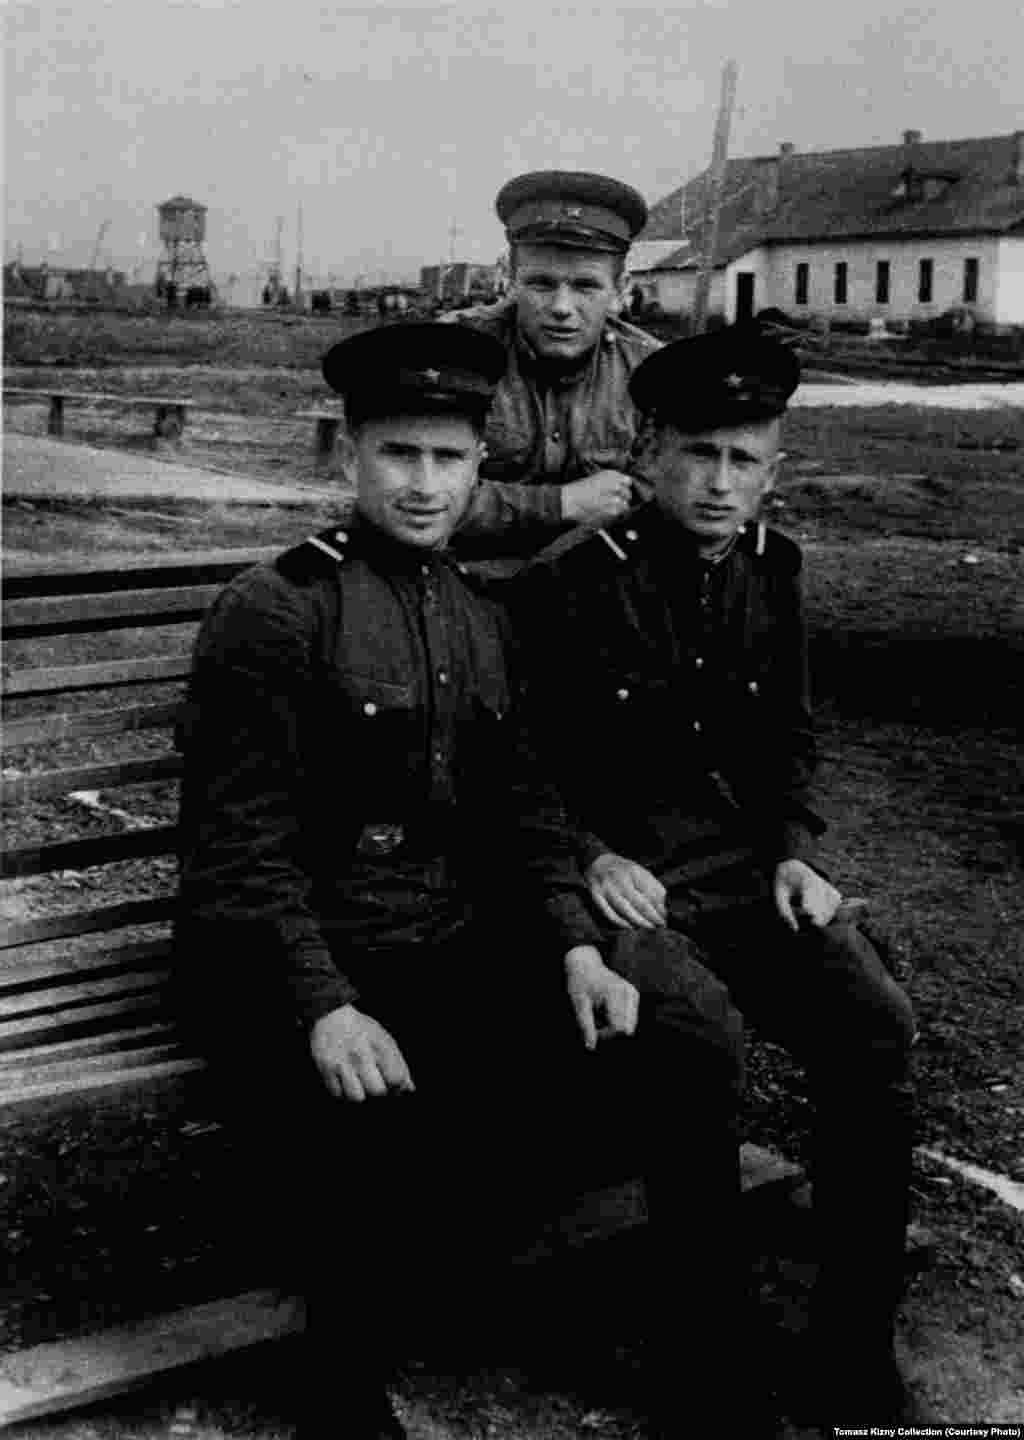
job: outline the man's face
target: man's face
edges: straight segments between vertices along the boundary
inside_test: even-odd
[[[520,331],[539,356],[545,360],[571,362],[583,357],[597,345],[603,325],[619,293],[618,262],[613,254],[547,245],[519,244],[515,252],[514,293]]]
[[[647,472],[653,484],[656,501],[664,512],[697,538],[700,549],[711,552],[724,546],[741,526],[756,515],[764,496],[772,489],[780,457],[779,445],[780,429],[778,418],[762,422],[689,434],[665,428],[660,434]]]
[[[443,548],[467,507],[476,480],[481,446],[470,420],[459,416],[413,416],[366,421],[352,438],[352,465],[357,492],[357,509],[374,524],[402,544],[421,549]]]

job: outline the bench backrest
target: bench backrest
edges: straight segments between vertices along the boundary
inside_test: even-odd
[[[180,706],[196,624],[224,583],[241,570],[278,552],[268,548],[177,555],[111,569],[12,565],[5,574],[3,609],[5,723],[2,798],[9,842],[0,854],[0,1103],[121,1081],[125,1073],[172,1071],[199,1063],[180,1051],[165,1003],[170,917],[174,889],[175,797],[166,788],[181,772],[170,734]],[[136,801],[109,792],[156,785],[157,803],[140,811]]]

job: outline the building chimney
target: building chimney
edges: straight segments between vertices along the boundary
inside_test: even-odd
[[[906,146],[912,146],[920,143],[922,139],[922,131],[914,129],[907,129],[903,131],[903,144]]]
[[[1010,182],[1017,185],[1024,185],[1024,131],[1018,130],[1013,133],[1013,153]]]

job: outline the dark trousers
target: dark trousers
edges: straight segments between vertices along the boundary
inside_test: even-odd
[[[489,1303],[473,1283],[506,1248],[520,1218],[556,1207],[564,1178],[581,1186],[644,1175],[653,1235],[648,1273],[637,1276],[637,1315],[650,1323],[652,1343],[670,1336],[674,1369],[680,1345],[699,1375],[721,1360],[735,1336],[742,1280],[733,1245],[717,1241],[734,1233],[739,1192],[736,1121],[742,1070],[742,1024],[722,984],[694,959],[686,942],[661,935],[653,946],[635,942],[621,962],[642,994],[639,1032],[585,1049],[568,1001],[560,956],[538,950],[516,954],[507,935],[466,933],[461,942],[436,951],[422,946],[345,961],[361,990],[357,1005],[388,1028],[409,1061],[417,1092],[353,1103],[331,1097],[316,1074],[305,1045],[266,1036],[263,1056],[233,1093],[256,1148],[271,1151],[285,1182],[279,1193],[263,1192],[272,1213],[267,1239],[283,1240],[288,1267],[307,1297],[310,1371],[300,1388],[315,1413],[360,1382],[372,1387],[443,1318]]]
[[[732,1001],[761,1034],[785,1046],[806,1071],[815,1109],[811,1161],[819,1269],[812,1307],[813,1334],[824,1361],[855,1356],[880,1358],[890,1352],[895,1312],[901,1296],[914,1118],[909,1056],[915,1028],[908,998],[886,970],[873,946],[855,926],[841,921],[822,929],[807,925],[796,935],[781,922],[764,887],[749,870],[717,886],[669,885],[669,923],[711,973],[725,984]]]

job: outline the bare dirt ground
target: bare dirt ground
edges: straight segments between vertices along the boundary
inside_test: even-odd
[[[972,411],[864,403],[793,411],[777,522],[804,543],[826,785],[835,822],[829,850],[845,893],[867,896],[917,1008],[921,1147],[1024,1182],[1020,935],[1024,925],[1017,727],[1020,707],[1023,416],[1014,405]],[[50,1127],[3,1126],[0,1188],[18,1283],[3,1311],[8,1345],[97,1323],[97,1291],[106,1320],[214,1292],[230,1265],[211,1249],[207,1206],[225,1162],[225,1141],[197,1100],[141,1098],[108,1111],[53,1117]],[[439,1329],[494,1331],[472,1358],[463,1344],[409,1363],[398,1391],[417,1436],[532,1440],[592,1435],[624,1440],[636,1427],[623,1398],[636,1356],[633,1240],[535,1277],[528,1298],[505,1299],[506,1334],[501,1333],[502,1304],[467,1287],[438,1300]],[[935,1421],[1024,1422],[1022,1214],[945,1164],[920,1152],[913,1180],[917,1247],[899,1342],[908,1371]],[[62,375],[75,388],[180,388],[228,417],[195,415],[173,460],[302,483],[323,477],[312,456],[312,424],[285,418],[321,395],[314,370],[153,368]],[[322,522],[323,509],[270,511],[168,500],[155,518],[146,506],[51,500],[5,506],[7,554],[122,555],[214,545],[286,544]],[[272,1359],[244,1360],[28,1434],[71,1440],[157,1435],[281,1437],[287,1434],[285,1346]],[[806,1100],[785,1055],[753,1036],[745,1133],[800,1159],[806,1134]],[[769,1342],[781,1348],[799,1327],[809,1274],[805,1219],[775,1215],[758,1258]],[[4,898],[25,914],[82,901],[87,873],[19,886]],[[143,446],[134,422],[107,411],[69,428],[94,445]],[[125,822],[54,805],[24,817],[27,835]],[[127,804],[141,818],[174,808],[173,787],[141,787]],[[871,1136],[849,1136],[852,1163],[870,1165]],[[31,431],[44,413],[30,406],[11,411],[10,423]],[[150,869],[124,877],[129,889],[169,882]],[[522,1331],[534,1331],[538,1344],[524,1355]],[[680,1365],[681,1414],[685,1412],[686,1366]],[[38,753],[16,763],[53,763]]]

